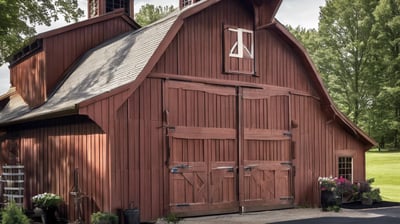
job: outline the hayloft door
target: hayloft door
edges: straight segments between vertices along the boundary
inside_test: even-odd
[[[291,207],[293,200],[293,176],[291,160],[291,141],[290,122],[289,93],[271,90],[243,89],[242,92],[241,103],[242,135],[240,167],[240,204],[243,211],[253,211],[287,207]]]
[[[173,81],[166,81],[164,91],[164,106],[165,112],[164,125],[167,129],[167,148],[169,176],[169,202],[170,212],[181,215],[197,215],[230,212],[235,212],[239,210],[239,206],[237,190],[238,176],[237,171],[238,165],[237,140],[237,107],[236,88],[224,87],[203,84]]]

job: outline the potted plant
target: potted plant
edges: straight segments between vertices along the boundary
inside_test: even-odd
[[[35,208],[35,212],[40,213],[42,217],[42,222],[45,223],[55,223],[57,222],[56,213],[58,209],[58,206],[62,203],[63,199],[60,196],[53,193],[49,193],[45,192],[46,193],[39,194],[32,197],[32,202]]]
[[[336,206],[336,193],[335,195],[336,187],[336,179],[332,177],[320,177],[319,176],[318,181],[320,185],[321,195],[321,207],[323,211],[328,211],[329,209],[327,208],[331,207]]]
[[[118,216],[114,214],[110,213],[102,212],[98,211],[100,212],[93,213],[91,216],[91,223],[94,224],[117,224],[118,222]]]

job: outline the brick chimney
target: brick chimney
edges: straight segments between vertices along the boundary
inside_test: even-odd
[[[185,7],[193,4],[202,0],[180,0],[180,4],[178,5],[180,5],[180,9],[184,8]]]
[[[91,18],[105,14],[119,8],[124,8],[126,13],[132,18],[134,18],[134,0],[88,0],[88,18]]]

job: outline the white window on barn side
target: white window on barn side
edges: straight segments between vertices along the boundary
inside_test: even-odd
[[[225,61],[224,66],[224,70],[226,73],[243,74],[255,74],[254,67],[254,60],[255,56],[254,51],[254,33],[252,30],[235,27],[229,26],[224,26],[224,59]]]
[[[341,177],[345,178],[350,181],[352,182],[353,180],[353,158],[351,157],[339,157],[338,160],[338,176]]]
[[[183,5],[182,3],[183,7],[191,5],[193,3],[192,0],[183,0]]]

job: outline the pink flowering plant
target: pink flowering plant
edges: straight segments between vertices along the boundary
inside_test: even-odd
[[[337,189],[337,193],[342,196],[346,194],[353,194],[354,188],[353,184],[348,180],[345,178],[341,176],[338,178],[336,178]]]

